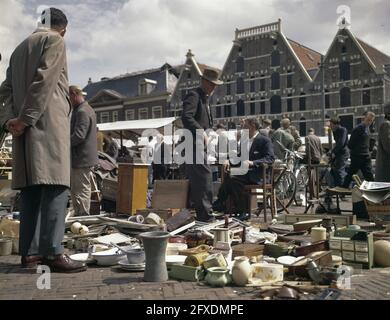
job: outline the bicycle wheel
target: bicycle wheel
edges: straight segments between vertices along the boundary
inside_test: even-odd
[[[279,200],[286,208],[290,206],[293,201],[294,201],[297,187],[297,181],[295,175],[290,171],[285,171],[279,179],[274,188],[275,188],[276,196]],[[283,208],[277,200],[276,206],[277,204],[277,209],[278,213],[282,212],[284,210]]]

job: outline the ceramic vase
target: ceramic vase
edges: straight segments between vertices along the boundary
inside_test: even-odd
[[[244,286],[248,283],[252,276],[252,269],[248,257],[243,256],[241,257],[235,257],[234,262],[232,270],[232,277],[235,284],[239,286]]]
[[[230,282],[229,269],[220,267],[212,267],[207,270],[207,274],[205,278],[205,280],[209,285],[218,287],[222,287],[226,285]]]
[[[166,258],[166,251],[168,240],[170,233],[166,232],[161,232],[155,231],[153,232],[140,233],[140,237],[142,240],[145,252],[145,264],[144,281],[149,282],[163,282],[168,280],[168,274],[167,270],[165,256]]]

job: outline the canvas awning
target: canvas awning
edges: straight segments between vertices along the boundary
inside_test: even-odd
[[[149,129],[155,129],[164,135],[164,127],[171,125],[177,127],[181,127],[181,118],[170,117],[168,118],[147,119],[143,120],[120,121],[114,122],[97,124],[99,131],[104,132],[111,132],[118,137],[121,136],[124,138],[128,138],[132,139],[136,136],[140,136],[144,130]]]

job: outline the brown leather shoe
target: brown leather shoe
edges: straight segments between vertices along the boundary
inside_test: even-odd
[[[45,258],[43,259],[42,264],[49,266],[51,270],[51,272],[68,273],[74,273],[81,272],[87,270],[87,267],[85,263],[83,263],[70,259],[68,255],[64,254],[60,254],[62,255],[57,255],[54,260],[49,259]]]
[[[38,255],[33,255],[29,256],[22,256],[21,259],[21,264],[22,268],[33,268],[38,267],[36,266],[42,263],[42,261],[43,257]]]

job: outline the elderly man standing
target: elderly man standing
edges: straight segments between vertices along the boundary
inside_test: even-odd
[[[212,189],[212,172],[210,166],[206,161],[206,152],[203,156],[196,154],[196,144],[204,145],[206,151],[208,141],[208,137],[204,131],[212,127],[213,121],[209,103],[209,98],[212,94],[216,86],[224,83],[218,79],[219,76],[217,71],[212,69],[205,69],[202,76],[200,87],[190,92],[185,98],[183,102],[183,107],[182,120],[184,128],[192,132],[193,140],[193,147],[194,151],[193,156],[192,163],[186,165],[186,170],[190,185],[190,197],[196,211],[197,220],[205,222],[211,222],[215,218],[211,215],[212,209],[213,192]]]
[[[68,21],[63,12],[51,7],[42,13],[41,26],[18,46],[12,54],[5,81],[0,88],[0,98],[6,103],[1,110],[0,125],[13,134],[13,173],[12,188],[21,190],[20,217],[20,250],[23,267],[32,267],[41,262],[50,267],[52,272],[77,272],[86,270],[85,264],[74,261],[64,254],[64,249],[61,243],[64,237],[66,208],[68,200],[70,181],[70,112],[66,52],[64,38]],[[39,252],[31,252],[30,249],[40,215]]]
[[[71,120],[71,149],[72,159],[71,182],[71,194],[74,211],[74,216],[82,216],[89,215],[91,196],[91,172],[93,168],[98,162],[96,128],[96,115],[93,109],[84,99],[85,94],[78,86],[70,86],[69,89],[70,98],[73,109]]]
[[[390,182],[390,169],[389,171],[390,165],[390,103],[387,103],[384,107],[384,111],[385,117],[384,122],[381,124],[378,135],[378,149],[376,159],[376,168],[375,181],[380,182]]]

